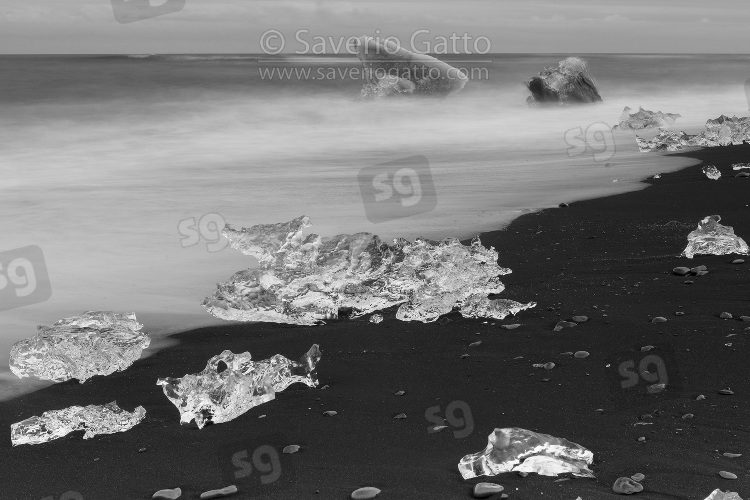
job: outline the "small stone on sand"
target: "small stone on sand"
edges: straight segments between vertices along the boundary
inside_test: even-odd
[[[282,451],[285,454],[292,454],[297,452],[301,449],[299,445],[289,445],[285,447],[284,447]]]
[[[659,323],[666,322],[667,320],[666,318],[662,317],[655,317],[650,321],[653,323]]]
[[[337,412],[335,411],[326,411],[325,410],[324,415],[329,416],[333,416],[337,415]]]
[[[631,480],[632,479],[637,482],[641,482],[645,479],[645,475],[641,473],[636,473],[631,476]]]
[[[585,351],[576,351],[574,355],[575,358],[582,359],[587,357],[590,355],[589,352]]]
[[[482,482],[475,485],[473,491],[474,498],[486,498],[503,491],[505,487],[494,483]]]
[[[398,391],[393,395],[398,396],[403,396],[405,393],[405,391],[401,390],[399,391]]]
[[[614,482],[612,489],[615,493],[628,495],[632,494],[637,493],[643,490],[643,486],[637,482],[630,478],[626,477],[620,477]]]
[[[573,327],[577,325],[577,323],[566,321],[560,321],[554,326],[554,331],[559,331],[567,327]]]
[[[740,258],[736,259],[735,258],[732,262],[732,264],[741,264],[745,262],[745,260]]]
[[[176,488],[172,489],[163,489],[158,491],[153,494],[152,499],[157,500],[155,499],[164,500],[174,500],[180,498],[182,492],[180,488]]]
[[[580,323],[588,321],[589,318],[586,316],[573,316],[573,321],[577,323]]]
[[[725,452],[724,454],[723,452],[723,456],[729,458],[737,458],[743,455],[742,454]]]
[[[469,347],[475,347],[479,346],[482,342],[483,341],[477,341],[470,344],[469,343]]]
[[[641,349],[642,352],[647,352],[655,348],[654,347],[653,345],[645,345],[647,346],[643,346]]]
[[[723,389],[718,391],[719,394],[726,395],[733,395],[734,393],[732,390],[727,388],[728,389]]]
[[[682,276],[686,275],[690,273],[690,268],[684,267],[677,267],[672,270],[673,273],[677,275]]]
[[[521,324],[509,324],[507,325],[500,325],[502,329],[512,330],[517,328],[521,326]]]
[[[406,414],[402,413],[399,414],[393,417],[395,419],[405,419],[407,418]]]
[[[719,474],[722,478],[726,479],[730,479],[733,480],[737,479],[737,475],[727,471],[720,471]]]
[[[219,489],[207,491],[200,495],[200,499],[203,500],[218,498],[226,497],[235,494],[238,490],[235,485],[231,485],[226,487]]]
[[[701,394],[696,397],[696,400],[705,400],[705,396]]]
[[[362,500],[373,499],[382,491],[377,488],[373,487],[362,487],[352,492],[350,496],[351,500]]]
[[[723,319],[732,319],[733,317],[733,315],[731,313],[727,312],[723,312],[720,314],[720,318]]]

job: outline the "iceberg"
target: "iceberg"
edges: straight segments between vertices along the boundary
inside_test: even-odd
[[[147,411],[140,405],[132,413],[121,409],[114,400],[106,405],[72,406],[64,409],[46,411],[40,416],[34,416],[17,423],[11,425],[11,436],[12,446],[27,444],[31,445],[44,443],[57,439],[75,431],[85,430],[84,439],[90,439],[99,434],[110,434],[127,431],[142,421]]]
[[[12,372],[20,378],[33,376],[43,380],[61,382],[72,379],[77,379],[82,383],[96,375],[108,375],[116,371],[124,370],[140,358],[143,349],[149,347],[150,339],[148,335],[139,331],[143,326],[137,322],[135,313],[122,313],[89,311],[77,316],[69,317],[58,321],[49,327],[39,326],[36,336],[17,342],[11,349],[9,365]]]
[[[603,101],[594,81],[587,68],[586,62],[582,59],[575,57],[569,57],[559,62],[557,67],[546,68],[537,76],[528,81],[526,85],[532,95],[527,98],[527,104],[532,105],[551,102],[563,104],[568,103],[589,103]]]
[[[623,130],[637,130],[657,128],[662,129],[666,128],[674,124],[677,118],[682,116],[679,114],[656,112],[645,110],[640,106],[637,113],[630,114],[631,108],[626,106],[623,111],[619,120],[619,124],[612,128],[619,128]]]
[[[448,95],[462,90],[469,80],[463,71],[433,57],[425,54],[415,53],[402,48],[399,44],[389,40],[382,40],[370,37],[360,37],[355,42],[358,57],[362,63],[365,82],[359,98],[370,99],[402,94],[423,94]]]
[[[302,383],[315,388],[318,384],[315,368],[321,356],[319,346],[315,343],[297,363],[279,354],[269,359],[253,362],[249,352],[235,354],[227,350],[209,359],[205,369],[198,374],[188,374],[181,378],[158,378],[157,385],[163,386],[163,392],[176,407],[180,413],[180,424],[188,424],[194,419],[200,430],[208,423],[220,423],[232,420],[254,407],[275,399],[275,393],[284,390],[293,383]]]
[[[684,256],[692,259],[694,255],[701,254],[705,255],[709,254],[714,255],[739,254],[748,255],[748,245],[743,239],[736,236],[732,227],[719,224],[721,218],[718,214],[706,217],[700,221],[697,229],[688,234],[688,244],[682,254]]]
[[[236,230],[228,224],[222,232],[233,248],[258,259],[260,267],[236,272],[227,282],[219,284],[216,292],[202,302],[209,313],[221,319],[243,321],[263,321],[307,325],[319,324],[325,320],[338,318],[339,310],[350,310],[353,318],[400,304],[395,317],[404,321],[432,322],[457,307],[464,317],[483,317],[500,319],[537,305],[533,301],[525,304],[509,300],[490,300],[487,295],[500,293],[505,289],[498,277],[512,271],[497,265],[497,252],[491,247],[487,250],[477,238],[467,247],[454,238],[437,241],[418,238],[413,242],[398,238],[392,245],[383,244],[377,236],[369,233],[343,234],[324,240],[316,234],[302,235],[303,230],[310,226],[309,218],[303,216],[286,223],[261,225]]]
[[[707,120],[704,130],[700,134],[690,135],[684,132],[661,131],[657,136],[650,140],[645,140],[636,136],[636,141],[641,152],[663,151],[677,151],[687,147],[711,147],[731,145],[740,145],[746,141],[750,141],[750,117],[729,117],[722,115],[717,118]]]
[[[594,474],[588,467],[593,461],[593,453],[584,447],[564,439],[519,428],[497,428],[489,435],[487,448],[477,453],[464,456],[458,464],[459,471],[465,480],[481,476],[492,476],[509,471],[526,472],[534,472],[541,475],[554,476],[570,472],[573,476],[593,478]]]

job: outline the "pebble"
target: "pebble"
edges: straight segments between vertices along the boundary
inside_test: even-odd
[[[474,347],[478,346],[483,342],[481,341],[477,341],[475,342],[471,343],[470,342],[469,347]]]
[[[364,500],[376,498],[378,494],[380,494],[381,490],[377,488],[373,487],[363,487],[353,491],[349,497],[353,500]]]
[[[645,479],[645,475],[641,473],[637,473],[633,475],[630,478],[637,482],[641,482]]]
[[[297,452],[301,449],[299,445],[289,445],[285,447],[284,447],[282,451],[285,454],[292,454]]]
[[[476,484],[473,489],[474,498],[486,498],[503,491],[505,487],[494,483],[482,482]]]
[[[740,258],[736,259],[735,258],[732,262],[732,264],[741,264],[745,262],[745,260]]]
[[[701,265],[690,269],[690,273],[695,275],[699,275],[698,274],[705,271],[707,274],[707,268],[705,265]]]
[[[730,389],[721,389],[723,390],[719,390],[718,393],[724,395],[732,395],[735,393]]]
[[[659,323],[666,322],[667,320],[666,318],[662,317],[656,317],[651,320],[651,323]]]
[[[666,383],[658,383],[647,386],[647,391],[649,394],[653,394],[658,393],[662,391],[666,388]]]
[[[735,177],[750,177],[750,173],[745,172],[741,172],[737,174],[736,173]]]
[[[723,312],[720,314],[720,318],[723,319],[732,319],[733,317],[733,315],[731,313],[727,312]]]
[[[701,394],[696,397],[696,400],[704,400],[706,399],[704,395]]]
[[[683,283],[686,284],[690,285],[694,284],[694,281],[690,280],[687,280]]]
[[[174,500],[180,498],[182,493],[180,488],[176,488],[172,489],[163,489],[158,491],[153,494],[152,499],[167,500]]]
[[[211,499],[225,497],[232,495],[238,492],[236,485],[231,485],[223,488],[207,491],[201,494],[200,497],[201,500]]]
[[[573,327],[577,325],[577,323],[566,321],[560,321],[554,326],[554,331],[559,331],[566,327]]]
[[[393,395],[398,396],[403,396],[405,393],[405,391],[401,390],[399,391],[398,391]]]
[[[684,267],[676,267],[671,271],[675,274],[680,276],[684,276],[690,273],[690,268]]]
[[[590,355],[589,352],[585,351],[576,351],[574,355],[575,358],[582,359],[587,357]]]
[[[551,370],[556,366],[555,363],[551,362],[548,362],[543,365],[543,368],[547,370]]]
[[[517,474],[521,477],[527,477],[529,473],[524,471],[518,471]]]
[[[684,414],[681,418],[684,419],[690,419],[694,418],[694,414],[690,413],[686,413],[688,414]]]
[[[407,418],[406,414],[402,413],[399,414],[393,417],[395,419],[405,419]]]
[[[577,323],[580,323],[588,321],[589,318],[586,316],[573,316],[573,321]]]
[[[501,325],[501,328],[509,330],[512,330],[517,328],[521,326],[521,324],[511,324],[507,325]]]
[[[459,357],[462,359],[469,357],[469,355],[467,354],[463,354]]]
[[[146,447],[143,447],[138,450],[139,453],[142,453],[148,450],[147,449]]]
[[[674,315],[679,316],[683,316],[685,313],[682,311],[678,311],[674,313],[676,314]]]
[[[642,436],[637,439],[638,442],[644,442],[646,441],[646,437]]]
[[[722,456],[729,458],[737,458],[741,456],[742,456],[742,454],[732,453],[726,452],[722,454],[724,455]]]
[[[628,495],[632,494],[637,493],[643,490],[643,486],[629,477],[619,477],[615,482],[612,487],[612,489],[615,493]]]
[[[570,206],[568,205],[570,204],[562,202],[564,203],[560,203],[559,206],[561,208],[566,208]],[[478,483],[481,484],[485,484],[483,483]],[[487,484],[489,484],[488,482]]]
[[[323,414],[327,416],[333,416],[337,415],[337,412],[335,411],[325,411]]]
[[[730,472],[726,471],[720,471],[719,474],[722,478],[727,479],[735,480],[738,477],[736,475]]]
[[[647,346],[643,346],[641,349],[642,352],[647,352],[655,348],[654,347],[653,345],[645,345]]]
[[[741,316],[740,319],[741,320],[746,322],[750,322],[750,316]]]

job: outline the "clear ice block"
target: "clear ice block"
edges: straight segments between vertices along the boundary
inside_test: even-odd
[[[146,413],[145,409],[141,406],[137,407],[132,413],[121,409],[114,401],[104,405],[72,406],[64,409],[46,411],[40,416],[34,416],[17,423],[11,425],[11,440],[13,446],[24,444],[40,444],[60,438],[72,432],[81,430],[85,431],[83,439],[90,439],[99,434],[110,434],[127,431],[142,421]]]
[[[250,352],[235,354],[227,350],[209,360],[205,369],[198,374],[188,374],[181,378],[158,378],[157,385],[163,386],[164,394],[179,410],[181,424],[188,424],[194,419],[199,429],[203,428],[208,422],[220,423],[232,420],[254,407],[274,399],[276,392],[282,391],[292,384],[299,382],[315,388],[318,384],[315,368],[321,356],[319,345],[314,344],[298,363],[278,354],[266,360],[252,362]]]
[[[679,114],[656,112],[645,110],[640,106],[638,112],[631,114],[631,108],[626,106],[623,111],[619,120],[619,125],[617,127],[623,130],[637,130],[658,128],[663,129],[668,127],[674,124],[677,118],[682,117]]]
[[[504,288],[498,277],[512,271],[497,265],[497,252],[492,248],[485,248],[477,238],[467,247],[454,238],[436,241],[419,238],[412,242],[397,238],[392,245],[385,244],[375,235],[369,233],[343,234],[325,240],[314,233],[304,237],[300,233],[311,224],[305,216],[286,223],[254,226],[248,229],[236,230],[229,225],[222,231],[232,247],[259,259],[260,267],[237,272],[226,283],[220,283],[214,295],[205,299],[203,305],[213,315],[222,319],[244,321],[263,321],[310,325],[337,318],[340,309],[352,310],[352,318],[401,304],[396,316],[401,320],[431,322],[456,308],[469,317],[500,318],[537,305],[533,302],[525,304],[504,300],[489,301],[487,295],[501,293]]]
[[[748,254],[748,244],[741,238],[736,236],[732,227],[719,224],[721,217],[718,215],[713,215],[704,218],[700,221],[697,229],[688,234],[688,244],[682,255],[688,258],[693,258],[694,255],[702,254],[705,255]]]
[[[703,172],[706,176],[707,177],[712,180],[718,180],[721,176],[721,172],[713,165],[709,165],[705,167],[704,166]]]
[[[729,117],[722,115],[717,118],[707,120],[704,130],[696,135],[691,135],[681,132],[662,131],[655,137],[648,141],[636,136],[637,143],[641,152],[662,151],[677,151],[687,147],[711,147],[731,145],[740,145],[745,141],[750,142],[750,117]]]
[[[77,378],[81,383],[96,375],[105,375],[124,370],[140,358],[143,349],[149,347],[150,339],[148,335],[139,331],[143,326],[137,322],[135,313],[122,313],[89,311],[80,315],[59,320],[49,327],[39,326],[36,336],[17,342],[11,349],[9,365],[12,372],[20,378],[31,377],[59,382]]]
[[[479,453],[463,456],[457,467],[465,480],[481,476],[491,476],[511,471],[534,472],[541,475],[554,476],[559,474],[570,473],[575,476],[594,478],[593,472],[587,467],[593,462],[593,453],[585,448],[568,440],[519,428],[497,428],[489,435],[487,448]]]

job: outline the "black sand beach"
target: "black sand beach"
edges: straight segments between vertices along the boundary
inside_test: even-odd
[[[12,447],[7,435],[1,446],[2,499],[27,500],[81,498],[87,500],[148,499],[156,490],[180,486],[185,499],[195,499],[204,491],[236,483],[241,492],[231,498],[284,499],[344,499],[359,486],[378,486],[381,499],[469,499],[472,485],[482,480],[502,484],[511,499],[603,499],[620,497],[610,490],[617,477],[645,473],[641,498],[702,500],[716,488],[750,494],[748,464],[750,433],[750,379],[747,374],[748,322],[718,318],[721,312],[750,316],[750,263],[731,264],[735,256],[700,256],[691,260],[679,257],[689,234],[705,216],[716,214],[741,237],[750,239],[750,178],[735,178],[730,164],[750,160],[750,146],[732,146],[680,153],[704,163],[648,181],[643,190],[524,215],[503,230],[481,235],[483,245],[498,249],[500,266],[512,268],[502,297],[539,302],[536,308],[500,322],[464,319],[454,312],[447,323],[403,323],[389,310],[381,324],[345,319],[315,328],[260,324],[205,328],[175,335],[181,343],[137,362],[126,371],[80,383],[68,381],[0,404],[0,426],[9,433],[11,424],[48,410],[75,405],[104,404],[113,400],[129,411],[141,404],[147,411],[145,420],[128,432],[82,440],[81,432],[41,445]],[[156,384],[157,378],[200,372],[210,357],[224,350],[249,351],[257,361],[279,353],[296,360],[316,342],[324,353],[317,370],[322,390],[296,385],[232,421],[205,427],[180,426],[178,412]],[[456,467],[462,456],[485,448],[488,436],[495,427],[519,427],[569,439],[593,451],[596,480],[506,474],[464,482]],[[647,344],[663,361],[671,380],[665,392],[653,395],[621,388],[617,364],[632,357],[637,366]],[[444,416],[448,406],[456,410],[446,429],[429,434],[426,414]],[[259,449],[251,475],[233,480],[237,457],[251,456]],[[708,275],[680,277],[670,273],[674,267],[707,265]],[[589,321],[555,333],[554,325],[575,315],[588,315]],[[701,173],[704,164],[716,164],[724,176],[716,182]],[[281,462],[272,464],[264,444],[275,448]],[[584,360],[561,354],[580,350],[592,354]],[[280,453],[288,443],[302,446],[297,454]],[[549,372],[531,365],[550,361],[557,365]],[[719,470],[735,473],[738,480],[722,479]],[[515,330],[501,329],[500,324],[522,324]],[[666,323],[651,324],[655,316],[667,317]],[[724,452],[744,454],[737,458],[725,458]],[[730,388],[734,395],[721,395],[717,391]]]

